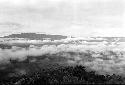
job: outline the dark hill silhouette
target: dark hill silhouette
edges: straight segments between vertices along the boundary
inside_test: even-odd
[[[23,33],[19,34],[12,34],[7,36],[1,37],[4,38],[26,38],[32,40],[44,40],[46,37],[46,39],[49,38],[51,40],[59,40],[67,38],[67,36],[57,35],[41,34],[31,33]]]

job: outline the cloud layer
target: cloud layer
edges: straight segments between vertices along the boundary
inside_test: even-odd
[[[26,48],[14,47],[11,49],[0,49],[0,65],[1,65],[0,69],[3,69],[3,65],[10,64],[10,65],[13,63],[11,62],[16,60],[17,63],[26,61],[28,58],[29,62],[30,63],[31,63],[31,67],[33,65],[32,63],[34,63],[36,62],[41,68],[45,66],[41,64],[39,63],[42,63],[44,64],[45,61],[55,62],[62,63],[68,65],[82,65],[88,68],[89,69],[96,71],[99,74],[103,75],[108,74],[113,75],[111,74],[116,74],[123,75],[124,71],[124,67],[123,66],[125,65],[124,60],[125,60],[124,55],[125,55],[125,51],[124,47],[122,46],[120,47],[114,46],[107,46],[100,44],[102,45],[93,45],[89,46],[81,45],[74,45],[70,44],[68,45],[62,44],[57,46],[55,45],[45,45],[40,47],[34,46],[29,47],[31,48]],[[25,69],[24,67],[20,67]],[[17,67],[18,69],[20,68],[18,67]],[[24,64],[26,64],[25,62]]]

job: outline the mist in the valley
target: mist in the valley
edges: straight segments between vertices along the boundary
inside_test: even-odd
[[[29,64],[36,63],[40,66],[40,65],[44,67],[43,62],[47,61],[51,63],[54,62],[60,63],[62,64],[74,66],[77,65],[82,65],[86,67],[87,67],[88,71],[93,70],[97,72],[97,74],[101,74],[102,75],[107,74],[111,75],[115,73],[116,74],[124,75],[124,65],[125,57],[124,59],[125,51],[124,49],[121,50],[120,48],[123,46],[118,47],[114,46],[109,46],[103,45],[105,46],[99,45],[94,45],[90,46],[80,45],[71,44],[67,45],[63,44],[60,45],[44,45],[40,47],[33,45],[32,44],[29,48],[25,48],[14,46],[10,49],[0,49],[0,70],[6,70],[9,65],[11,65],[14,60],[18,63],[26,61],[28,59],[30,60],[26,63],[31,63]],[[25,73],[25,67],[21,67],[21,68],[15,66],[14,69],[15,70],[22,73]],[[34,67],[34,69],[36,68],[38,67]],[[41,63],[43,64],[40,64]]]

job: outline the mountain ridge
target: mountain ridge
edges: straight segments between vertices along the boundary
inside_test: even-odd
[[[20,33],[16,34],[11,34],[6,36],[0,37],[1,38],[27,38],[31,40],[42,40],[46,38],[47,39],[53,40],[57,40],[66,39],[67,37],[68,36],[58,35],[47,34],[43,33],[45,34],[41,33],[43,34],[38,33],[40,34],[34,33]]]

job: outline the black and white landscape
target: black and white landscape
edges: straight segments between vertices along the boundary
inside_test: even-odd
[[[59,84],[125,84],[125,27],[125,19],[125,9],[124,5],[125,1],[123,0],[27,0],[29,1],[23,0],[0,0],[0,85],[26,85]]]

